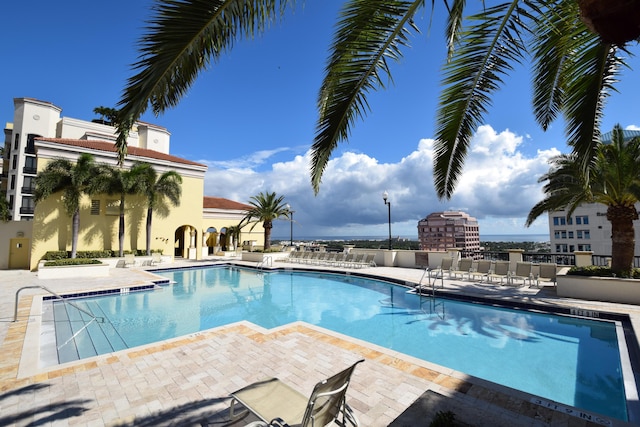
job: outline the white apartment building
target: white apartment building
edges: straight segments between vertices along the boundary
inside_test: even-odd
[[[592,251],[594,255],[605,256],[610,256],[612,251],[611,234],[611,224],[606,217],[607,206],[600,204],[586,204],[577,208],[571,216],[567,218],[567,212],[563,210],[548,213],[551,251],[558,253],[571,253],[577,251]],[[634,221],[635,235],[635,254],[640,255],[640,220]],[[630,139],[634,137],[640,137],[640,131],[624,130],[624,139]],[[611,139],[611,132],[603,134],[602,139],[605,143]],[[636,209],[640,209],[640,204],[636,204]]]
[[[33,198],[34,184],[37,171],[37,161],[34,141],[36,137],[115,142],[116,140],[115,128],[107,124],[70,118],[61,116],[62,109],[49,102],[28,98],[14,98],[14,121],[7,123],[4,130],[5,136],[1,189],[5,190],[11,213],[11,217],[14,221],[25,220],[33,220],[34,206]],[[137,121],[128,138],[128,147],[144,148],[168,154],[170,146],[170,134],[165,128]]]

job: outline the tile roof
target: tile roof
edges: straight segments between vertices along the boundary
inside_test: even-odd
[[[109,142],[94,140],[82,140],[62,138],[54,138],[38,137],[37,140],[75,147],[116,153],[116,149],[115,144]],[[127,155],[139,157],[143,157],[190,165],[206,167],[206,165],[175,156],[163,153],[153,150],[129,146],[127,149]]]
[[[223,198],[216,197],[204,196],[203,201],[203,208],[212,208],[234,210],[246,210],[251,209],[251,206],[246,204]]]

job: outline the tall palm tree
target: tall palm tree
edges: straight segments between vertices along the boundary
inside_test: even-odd
[[[277,196],[275,192],[261,193],[252,197],[249,203],[252,207],[246,211],[244,216],[239,225],[240,228],[248,224],[252,224],[251,231],[258,223],[262,223],[264,228],[264,250],[270,249],[270,238],[273,225],[273,221],[281,217],[288,217],[289,210],[284,202],[283,204],[284,196]]]
[[[618,48],[639,37],[637,0],[514,0],[501,2],[465,19],[470,7],[465,0],[444,1],[449,13],[445,38],[449,50],[438,114],[434,164],[434,176],[437,194],[442,198],[451,197],[462,169],[472,134],[481,123],[495,93],[515,64],[531,58],[534,71],[534,110],[537,120],[544,129],[560,114],[565,115],[567,140],[582,158],[592,158],[606,96],[613,88],[623,61]],[[199,74],[231,48],[236,40],[262,32],[289,7],[294,4],[293,0],[212,1],[208,0],[159,0],[154,7],[155,13],[139,43],[140,55],[134,67],[138,74],[130,78],[120,101],[117,145],[122,163],[126,152],[126,140],[130,127],[150,106],[156,115],[177,104]],[[345,0],[336,30],[318,99],[319,116],[312,150],[311,181],[316,193],[332,152],[339,143],[348,139],[350,130],[369,110],[366,94],[385,87],[385,77],[392,81],[388,60],[401,60],[410,33],[419,31],[413,18],[425,7],[425,0]]]
[[[124,256],[125,220],[125,200],[127,195],[141,194],[144,190],[144,177],[146,173],[146,168],[138,164],[134,164],[131,168],[127,170],[120,167],[115,167],[105,164],[100,166],[100,175],[104,177],[100,182],[98,188],[99,192],[111,195],[117,195],[120,197],[119,210],[119,226],[118,231],[119,253],[120,257]]]
[[[92,194],[96,192],[96,179],[99,175],[98,168],[92,155],[83,152],[74,165],[70,160],[61,158],[52,160],[36,177],[35,182],[34,201],[37,203],[58,192],[62,192],[63,205],[66,212],[72,219],[72,235],[71,258],[76,258],[80,221],[80,200],[83,194]]]
[[[544,187],[545,198],[532,208],[526,221],[527,226],[531,225],[542,213],[565,209],[569,217],[579,205],[586,203],[599,203],[608,206],[606,215],[612,226],[612,271],[618,275],[628,275],[633,265],[635,242],[635,237],[633,221],[639,218],[635,205],[640,199],[640,138],[637,137],[626,141],[621,127],[617,125],[613,129],[611,143],[599,143],[596,147],[596,152],[594,160],[587,171],[582,167],[582,161],[577,153],[561,155],[552,160],[552,169],[540,178],[540,182],[547,182]]]
[[[141,169],[142,187],[142,192],[145,196],[147,200],[146,233],[146,251],[147,255],[151,255],[151,241],[153,213],[163,201],[166,197],[173,206],[179,206],[180,202],[182,186],[182,178],[176,171],[166,171],[158,177],[157,171],[148,163],[139,162],[134,165],[134,169]]]

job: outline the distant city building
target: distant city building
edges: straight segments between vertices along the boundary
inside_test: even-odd
[[[468,251],[480,251],[480,245],[479,226],[476,219],[463,212],[449,211],[432,213],[418,222],[418,236],[421,250],[444,251],[451,248],[458,248]]]
[[[612,251],[611,234],[612,230],[610,221],[606,217],[607,206],[603,204],[582,204],[568,218],[566,209],[548,213],[551,251],[557,253],[572,253],[576,251],[591,251],[596,255],[610,256]],[[640,221],[636,220],[634,224],[635,232],[635,255],[640,254]],[[624,130],[623,135],[626,140],[636,137],[640,137],[640,131]],[[611,140],[611,132],[602,134],[602,140],[606,143]],[[636,209],[640,209],[640,204],[636,204]]]

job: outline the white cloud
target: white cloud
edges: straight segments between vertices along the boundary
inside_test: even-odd
[[[634,125],[628,125],[625,129],[627,130],[631,130],[640,131],[640,126]]]
[[[257,172],[255,166],[259,161],[232,160],[227,162],[209,162],[210,168],[205,179],[205,194],[245,202],[261,191],[273,191],[284,196],[295,211],[294,235],[300,236],[385,236],[387,232],[387,208],[382,199],[382,191],[388,191],[391,204],[392,235],[417,236],[417,222],[431,212],[450,209],[463,210],[480,220],[482,234],[548,233],[546,217],[540,219],[529,229],[524,229],[524,221],[532,206],[542,198],[542,185],[537,182],[539,177],[549,170],[548,159],[561,153],[557,149],[541,150],[532,157],[524,156],[519,148],[524,138],[506,130],[499,133],[487,125],[479,128],[473,138],[456,191],[450,201],[438,201],[433,184],[433,140],[425,139],[418,141],[416,149],[396,163],[382,163],[366,154],[346,152],[330,160],[324,173],[319,194],[315,196],[310,183],[309,153],[298,155],[289,160],[275,163],[266,172]],[[289,236],[289,223],[276,222],[273,236]],[[268,153],[281,152],[285,149],[260,152],[250,158],[268,160]]]

